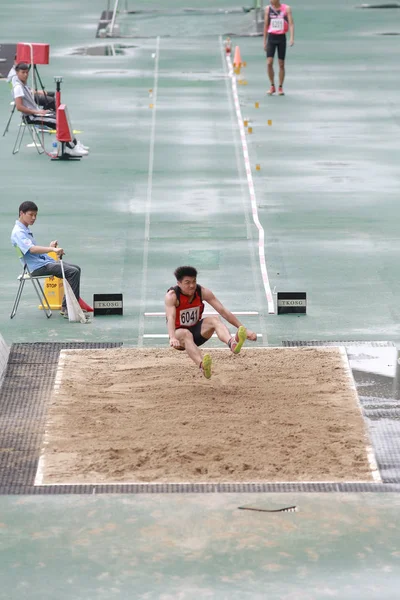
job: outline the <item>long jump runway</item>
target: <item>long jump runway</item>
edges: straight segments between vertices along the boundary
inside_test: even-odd
[[[214,374],[210,381],[205,380],[186,357],[171,350],[122,348],[115,344],[16,344],[12,346],[2,388],[3,410],[0,419],[0,494],[103,493],[269,491],[400,491],[399,396],[396,386],[398,364],[396,349],[388,343],[349,343],[323,346],[296,343],[297,347],[245,349],[236,357],[221,349],[213,350]]]

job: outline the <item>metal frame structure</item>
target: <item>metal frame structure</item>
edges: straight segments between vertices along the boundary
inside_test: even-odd
[[[49,276],[32,276],[32,275],[25,261],[24,262],[24,267],[22,273],[18,277],[19,285],[13,307],[10,315],[10,319],[13,319],[16,315],[24,287],[26,281],[31,281],[36,293],[43,308],[43,310],[47,318],[52,317],[52,312],[39,279],[45,279]],[[18,258],[25,259],[21,251],[18,247],[15,246]]]

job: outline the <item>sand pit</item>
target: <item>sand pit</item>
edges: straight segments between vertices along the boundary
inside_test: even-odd
[[[205,380],[185,354],[169,349],[119,349],[62,351],[55,389],[50,403],[43,450],[36,483],[43,484],[143,482],[208,482],[373,481],[367,453],[369,442],[344,350],[337,348],[280,348],[246,349],[236,357],[227,350],[211,350],[214,366],[212,380]]]

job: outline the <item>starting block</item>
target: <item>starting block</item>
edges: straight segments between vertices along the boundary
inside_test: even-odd
[[[123,294],[94,294],[93,299],[94,316],[109,315],[123,315]]]
[[[292,313],[306,314],[307,301],[306,296],[306,292],[277,292],[277,314],[294,314]]]

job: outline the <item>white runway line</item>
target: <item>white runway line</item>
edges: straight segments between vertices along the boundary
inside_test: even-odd
[[[241,157],[241,149],[237,127],[236,118],[230,86],[230,82],[231,78],[226,60],[226,55],[224,46],[222,40],[222,35],[219,38],[219,45],[222,67],[225,74],[225,83],[231,121],[237,171],[239,179],[241,200],[246,228],[246,235],[248,242],[248,248],[256,302],[258,306],[262,306],[263,300],[259,286],[259,273],[255,250],[255,240],[253,234],[253,224],[250,220],[249,215],[247,194],[248,190],[243,178],[244,170],[243,160]],[[259,325],[263,334],[264,344],[268,344],[267,330],[265,320],[259,317]]]
[[[344,369],[347,375],[350,385],[355,397],[356,402],[360,412],[361,417],[367,427],[364,417],[362,407],[353,375],[352,368],[351,368],[347,352],[345,346],[340,346],[339,350],[342,357]],[[374,482],[378,483],[382,483],[382,481],[377,462],[373,448],[371,444],[366,444],[366,450],[368,462],[371,470],[371,474]]]
[[[158,89],[159,67],[160,38],[158,35],[156,43],[156,52],[153,91],[153,106],[149,156],[148,179],[145,219],[144,245],[143,252],[143,269],[139,323],[138,342],[139,347],[143,345],[144,319],[144,311],[146,300],[147,282],[148,260],[150,232],[150,220],[152,197],[153,177],[154,157],[155,131],[157,108],[157,97]]]
[[[226,55],[226,60],[228,65],[229,75],[231,79],[233,98],[239,127],[243,153],[250,197],[252,209],[253,220],[259,232],[259,240],[258,244],[260,268],[261,270],[263,283],[268,305],[268,310],[269,314],[275,314],[274,300],[269,281],[266,265],[264,246],[265,235],[264,230],[259,220],[258,214],[256,197],[252,175],[246,138],[239,100],[238,95],[236,77],[234,73],[230,55]]]
[[[143,338],[162,339],[168,338],[170,336],[167,334],[145,334],[144,333]],[[263,337],[261,333],[257,333],[257,338],[259,338]],[[213,333],[212,338],[217,338],[217,335]]]
[[[255,316],[259,315],[259,312],[255,311],[241,311],[237,312],[233,312],[231,313],[237,316]],[[166,312],[146,312],[145,311],[144,316],[151,317],[159,317],[166,316]],[[203,316],[219,315],[218,314],[220,313],[209,311],[204,311]]]
[[[38,462],[38,466],[34,482],[34,486],[38,486],[43,485],[43,480],[45,464],[45,455],[46,447],[48,444],[48,428],[51,424],[47,422],[46,428],[44,433],[43,444]],[[57,370],[53,388],[53,395],[55,396],[58,394],[61,384],[63,376],[63,372],[65,363],[65,357],[68,350],[60,350],[59,358]]]

